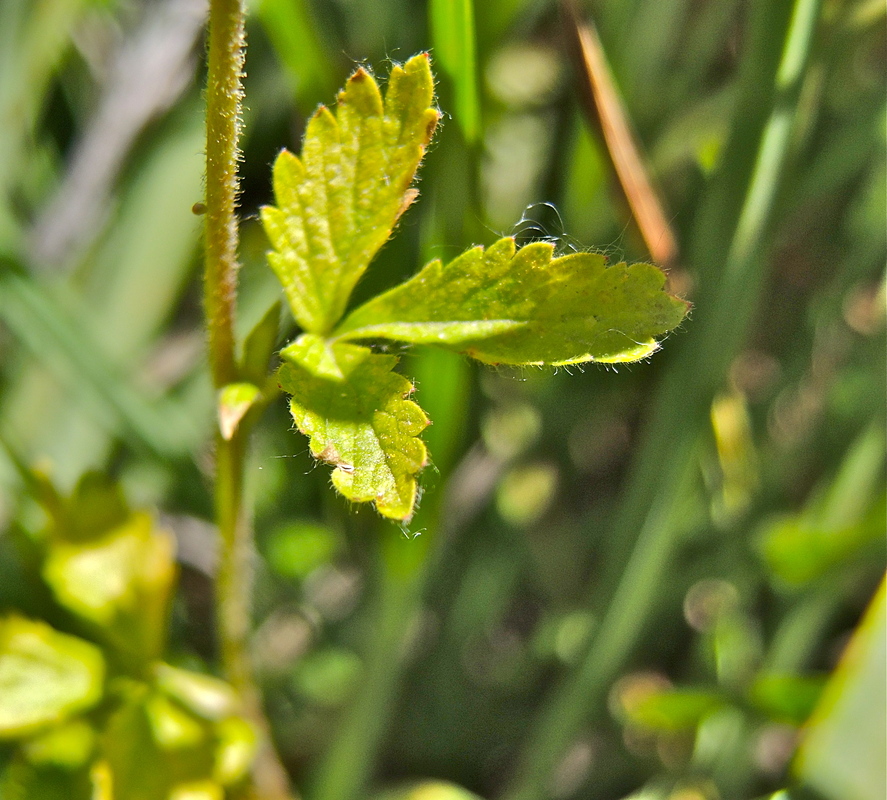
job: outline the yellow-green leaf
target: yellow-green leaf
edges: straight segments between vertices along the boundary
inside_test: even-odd
[[[295,318],[305,331],[326,334],[342,316],[352,289],[390,233],[400,214],[410,205],[416,193],[410,186],[439,117],[433,106],[433,82],[427,54],[421,54],[392,69],[384,100],[374,78],[362,67],[353,74],[339,96],[335,114],[322,105],[308,124],[300,159],[285,150],[278,157],[272,171],[276,206],[262,208],[262,220],[273,247],[268,260],[281,282]]]
[[[31,764],[63,767],[69,769],[74,769],[85,765],[93,753],[96,740],[96,731],[85,720],[77,718],[68,722],[53,726],[40,735],[24,743],[22,749],[24,756]]]
[[[590,361],[623,362],[640,360],[659,348],[655,339],[680,324],[689,304],[664,292],[665,275],[656,267],[646,264],[608,266],[604,257],[593,253],[579,253],[553,258],[553,245],[538,242],[517,250],[513,239],[505,237],[489,248],[473,248],[446,265],[434,260],[410,280],[367,302],[347,317],[334,334],[341,339],[388,338],[414,343],[433,343],[456,349],[486,363],[534,364],[566,364]]]
[[[332,476],[333,485],[347,498],[356,502],[374,502],[379,513],[392,519],[405,520],[412,516],[416,498],[416,475],[427,462],[426,445],[417,437],[429,422],[418,405],[407,399],[413,388],[409,381],[392,371],[398,360],[395,356],[374,353],[362,346],[340,343],[328,348],[318,337],[302,336],[284,352],[286,359],[279,372],[280,386],[292,396],[290,408],[298,429],[310,438],[310,450],[314,456],[335,466]],[[332,358],[336,368],[319,375],[309,367],[312,363]],[[325,348],[322,359],[315,352],[320,347]]]
[[[386,791],[374,796],[372,800],[481,800],[480,796],[452,783],[440,781],[423,781],[412,785]]]
[[[203,725],[188,712],[161,693],[153,692],[145,700],[145,712],[150,725],[154,741],[162,749],[168,751],[198,746],[207,735]]]
[[[154,674],[157,687],[167,695],[173,698],[190,711],[207,720],[217,721],[233,714],[237,707],[237,700],[235,692],[229,684],[215,677],[171,666],[164,663],[160,663],[155,666]]]
[[[9,616],[0,622],[0,739],[27,735],[63,721],[73,714],[92,707],[101,698],[105,671],[104,661],[100,651],[84,640],[57,632],[44,623]]]
[[[228,441],[232,438],[244,416],[261,397],[261,390],[252,383],[239,382],[226,385],[219,391],[218,409],[219,428],[223,438]]]
[[[210,780],[201,780],[176,785],[171,791],[167,800],[224,800],[225,793],[223,787],[214,781]]]
[[[151,515],[137,511],[124,524],[97,539],[82,543],[60,541],[52,543],[42,573],[59,602],[73,612],[97,626],[101,634],[123,654],[139,662],[158,657],[162,649],[170,591],[175,577],[174,542],[171,534],[156,527]]]
[[[233,784],[242,779],[247,773],[254,760],[259,743],[258,733],[253,724],[241,717],[232,716],[221,721],[216,727],[217,742],[212,773],[214,780],[225,786]]]

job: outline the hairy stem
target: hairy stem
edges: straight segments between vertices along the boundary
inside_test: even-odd
[[[237,283],[238,223],[236,213],[238,189],[238,141],[241,127],[242,77],[245,49],[243,0],[210,0],[207,101],[204,300],[209,343],[209,358],[214,386],[219,389],[237,379],[234,332]],[[290,798],[287,776],[270,742],[269,729],[263,713],[260,693],[254,679],[248,646],[251,621],[253,534],[249,510],[244,500],[244,467],[251,424],[245,418],[229,438],[216,434],[215,512],[222,545],[217,576],[218,630],[224,672],[241,697],[245,713],[263,734],[253,773],[254,795],[271,800]]]
[[[206,126],[205,277],[204,287],[206,315],[209,339],[209,354],[214,385],[219,388],[234,380],[236,373],[233,329],[235,313],[237,278],[238,221],[235,212],[239,183],[237,172],[243,91],[241,80],[244,57],[244,6],[242,0],[211,0],[210,6]]]

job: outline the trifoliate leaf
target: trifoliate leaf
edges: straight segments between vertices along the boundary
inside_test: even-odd
[[[292,396],[290,408],[298,429],[310,438],[310,450],[314,456],[335,466],[332,476],[333,485],[346,497],[356,502],[374,502],[380,514],[393,519],[404,520],[411,518],[416,498],[416,475],[427,462],[425,444],[417,437],[429,422],[418,405],[407,399],[413,388],[409,381],[392,371],[398,360],[395,356],[374,353],[365,347],[341,343],[329,347],[318,337],[304,335],[282,353],[286,360],[278,373],[281,387]],[[327,362],[324,375],[309,367],[319,360],[317,348],[324,348],[323,359],[331,359],[335,370]]]
[[[565,364],[589,361],[614,362],[636,361],[649,355],[659,347],[654,339],[680,324],[689,305],[663,291],[665,275],[652,264],[607,265],[605,257],[591,253],[579,253],[553,258],[553,245],[537,242],[517,250],[513,239],[505,237],[487,249],[473,248],[445,266],[439,261],[432,261],[410,280],[373,299],[351,313],[334,333],[341,339],[387,338],[414,343],[433,343],[456,349],[486,363],[533,364]]]
[[[354,286],[388,236],[401,213],[409,206],[417,193],[409,187],[438,120],[438,112],[432,107],[433,85],[427,54],[421,54],[392,69],[384,101],[373,77],[363,69],[356,70],[339,96],[335,115],[322,105],[309,122],[300,159],[284,150],[274,164],[273,181],[277,206],[262,209],[262,221],[274,248],[268,260],[280,280],[296,320],[306,332],[327,333],[341,317]]]
[[[104,658],[98,648],[82,639],[57,632],[44,623],[11,616],[0,621],[0,739],[24,736],[61,722],[73,714],[90,708],[101,698],[105,672]]]

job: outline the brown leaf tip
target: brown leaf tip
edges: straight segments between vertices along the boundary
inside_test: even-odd
[[[435,115],[430,119],[426,128],[426,141],[430,140],[436,128],[441,117],[440,112],[435,109]]]

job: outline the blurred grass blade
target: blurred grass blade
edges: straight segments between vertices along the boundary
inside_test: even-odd
[[[377,574],[378,596],[370,612],[362,687],[342,718],[341,726],[323,756],[313,782],[312,800],[361,800],[367,796],[366,790],[397,706],[397,695],[407,663],[401,656],[418,617],[429,570],[439,558],[445,539],[443,531],[448,521],[441,512],[442,491],[427,494],[409,529],[417,532],[408,543],[400,533],[388,529],[377,532],[381,538],[381,558]],[[457,354],[432,348],[422,348],[413,352],[409,371],[416,375],[419,397],[433,413],[435,424],[427,430],[428,444],[436,454],[435,463],[442,480],[449,476],[466,422],[463,412],[468,398],[468,361]]]
[[[582,99],[587,118],[603,137],[611,163],[651,257],[657,264],[667,267],[674,264],[678,255],[678,244],[660,200],[655,190],[612,76],[594,24],[581,22],[574,1],[564,0],[562,4],[570,37],[577,55],[576,59],[582,85]]]
[[[766,236],[769,231],[774,200],[789,151],[790,136],[822,0],[797,0],[793,8],[777,3],[753,7],[748,59],[756,60],[756,48],[777,48],[779,58],[761,58],[773,71],[751,70],[743,76],[747,93],[771,93],[774,85],[778,95],[768,119],[762,120],[754,162],[746,161],[746,175],[732,173],[733,189],[742,192],[742,210],[734,237],[713,242],[710,230],[702,232],[712,249],[703,256],[712,270],[722,252],[727,254],[719,275],[711,274],[712,284],[702,286],[697,315],[656,397],[646,436],[634,464],[610,537],[609,572],[604,578],[606,612],[578,669],[558,688],[526,744],[513,782],[505,794],[506,800],[537,800],[546,796],[551,774],[589,716],[600,714],[608,689],[637,643],[654,610],[686,520],[680,513],[697,439],[708,423],[707,413],[746,332],[763,286]],[[739,106],[733,120],[734,127],[746,109]],[[746,145],[742,138],[733,138],[733,147]]]
[[[884,755],[887,744],[885,710],[885,657],[887,649],[887,585],[883,581],[835,672],[809,725],[798,756],[796,771],[803,781],[831,800],[879,800],[887,795],[884,764]]]
[[[43,206],[29,233],[29,248],[35,269],[73,268],[102,232],[111,197],[132,151],[145,128],[176,103],[189,86],[195,70],[194,49],[203,29],[206,13],[206,0],[164,0],[143,6],[137,25],[117,42],[109,58],[108,79],[101,87],[101,92],[69,155],[64,178]]]
[[[103,355],[104,349],[47,292],[39,290],[34,283],[19,273],[6,262],[0,272],[0,318],[28,349],[66,386],[71,397],[86,397],[93,414],[109,432],[114,432],[118,425],[127,430],[151,451],[161,456],[183,455],[198,438],[190,420],[173,404],[168,402],[152,404],[122,376],[121,371]]]
[[[9,0],[0,4],[0,131],[0,222],[0,243],[9,238],[15,225],[11,208],[7,207],[10,195],[8,189],[30,162],[26,157],[26,143],[43,105],[51,77],[71,45],[71,34],[86,7],[92,4],[89,0],[48,0],[38,3],[27,0]]]
[[[475,144],[480,132],[480,116],[477,81],[477,59],[473,0],[431,0],[432,39],[434,44],[434,54],[437,65],[453,81],[455,101],[454,115],[468,144]]]
[[[330,49],[325,47],[319,27],[312,15],[309,3],[304,0],[259,0],[254,10],[262,24],[293,86],[296,103],[302,113],[309,113],[318,100],[333,95],[337,82],[328,55]]]

